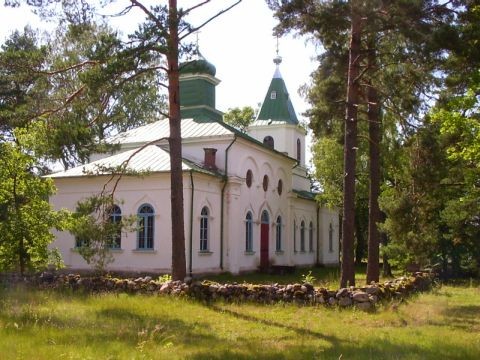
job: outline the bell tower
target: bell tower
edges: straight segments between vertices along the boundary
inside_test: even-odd
[[[263,142],[267,146],[271,147],[278,151],[282,152],[293,158],[297,159],[300,165],[305,166],[305,140],[306,132],[304,128],[300,125],[285,83],[280,71],[280,66],[282,59],[279,54],[277,41],[277,48],[276,55],[273,61],[275,65],[275,70],[271,81],[260,110],[256,119],[248,128],[248,134],[259,141]]]

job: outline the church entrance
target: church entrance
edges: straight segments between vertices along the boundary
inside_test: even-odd
[[[269,216],[268,211],[264,210],[261,217],[261,228],[260,251],[260,265],[261,269],[266,269],[269,265]]]

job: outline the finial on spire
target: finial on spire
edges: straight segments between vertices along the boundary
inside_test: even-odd
[[[276,56],[273,60],[273,61],[276,65],[278,67],[282,61],[282,57],[279,54],[279,39],[277,35],[276,40]]]
[[[194,54],[199,59],[204,59],[203,55],[201,53],[199,47],[199,38],[200,30],[195,31],[196,39]]]

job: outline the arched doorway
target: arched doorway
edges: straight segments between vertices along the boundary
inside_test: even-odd
[[[261,269],[266,269],[269,265],[269,216],[268,212],[264,209],[261,216],[261,228],[260,251],[260,265]]]

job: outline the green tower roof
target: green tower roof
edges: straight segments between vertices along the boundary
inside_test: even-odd
[[[180,96],[181,114],[182,118],[193,118],[199,121],[212,121],[221,120],[223,115],[220,111],[216,110],[215,101],[215,88],[219,81],[215,76],[216,71],[215,66],[206,60],[201,54],[197,48],[194,59],[181,65],[180,74]]]
[[[208,74],[215,77],[216,71],[215,66],[206,60],[203,56],[198,49],[196,49],[193,60],[187,62],[180,65],[180,74],[194,74],[199,73],[204,74]]]
[[[289,96],[286,86],[279,69],[279,64],[281,63],[281,59],[278,55],[274,60],[274,62],[277,66],[268,90],[256,120],[263,120],[284,121],[287,123],[296,125],[299,123],[292,103]]]

